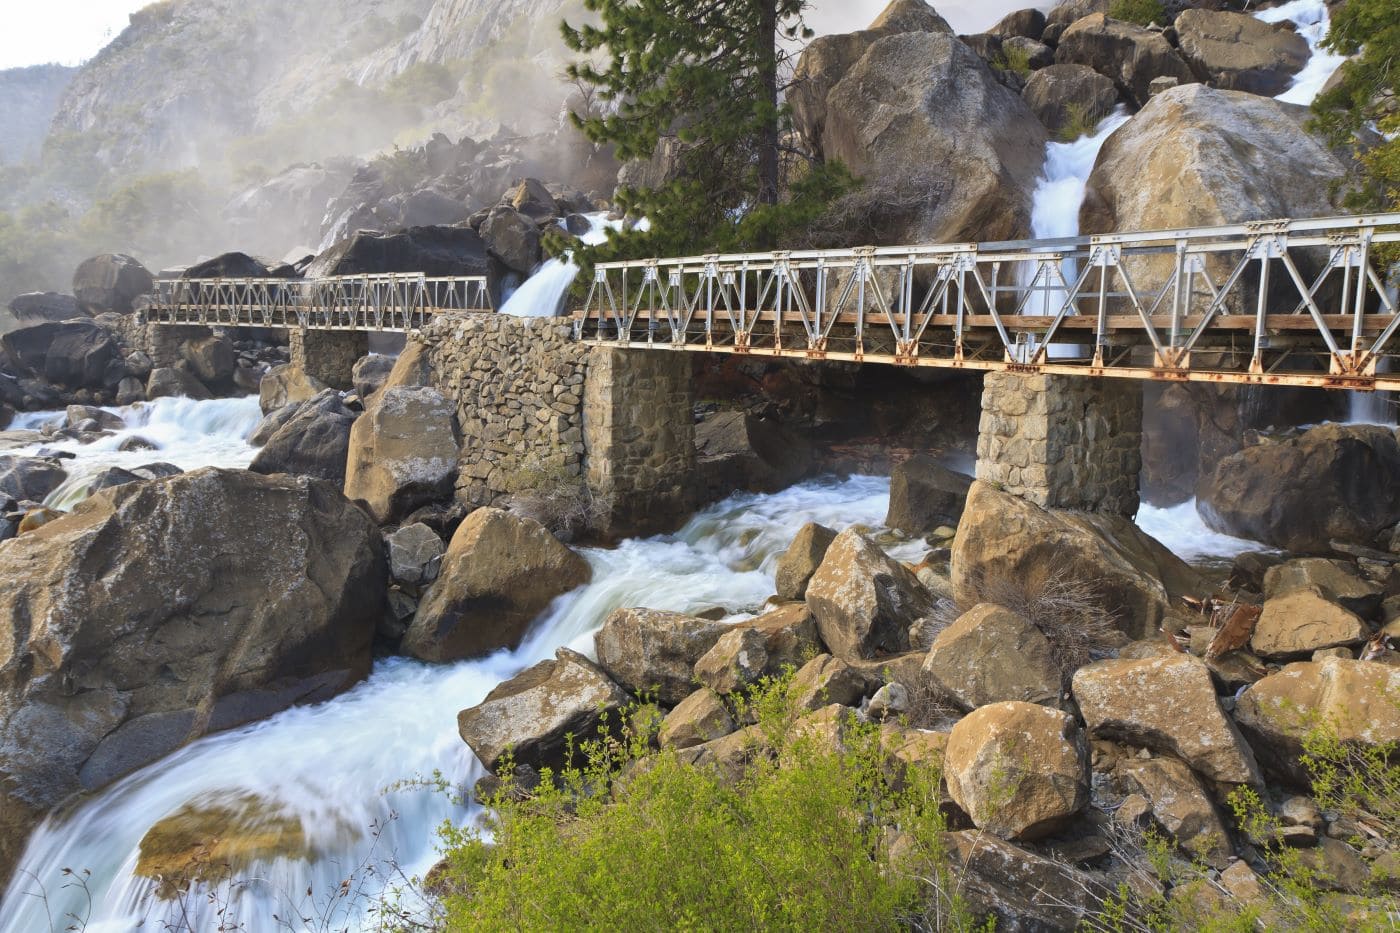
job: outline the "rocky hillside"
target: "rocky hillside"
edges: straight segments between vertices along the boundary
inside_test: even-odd
[[[31,67],[0,71],[0,165],[18,162],[36,157],[61,98],[76,70],[54,64]]]

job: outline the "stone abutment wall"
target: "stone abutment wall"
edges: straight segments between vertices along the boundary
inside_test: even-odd
[[[597,532],[608,536],[640,534],[672,527],[688,513],[695,461],[692,394],[688,359],[684,355],[592,349],[573,340],[571,324],[560,319],[520,318],[496,314],[446,315],[411,337],[396,374],[435,387],[456,404],[461,440],[457,497],[469,506],[489,505],[523,493],[572,496],[592,494]]]

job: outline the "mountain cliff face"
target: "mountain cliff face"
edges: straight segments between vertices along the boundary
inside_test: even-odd
[[[224,152],[230,142],[322,105],[340,83],[353,80],[371,55],[418,27],[432,0],[307,0],[291,5],[272,0],[165,0],[132,15],[130,27],[80,70],[62,99],[52,132],[94,134],[101,139],[101,155],[111,165],[187,168]]]
[[[558,66],[540,68],[539,56],[561,49],[556,30],[541,27],[566,7],[582,6],[574,0],[317,0],[165,0],[132,15],[130,27],[76,74],[53,120],[53,133],[96,136],[103,161],[126,169],[167,170],[224,161],[276,168],[299,159],[359,154],[426,138],[428,128],[459,132],[478,128],[487,117],[508,121],[513,111],[487,112],[480,105],[488,84],[515,83],[531,72],[547,75],[559,99]],[[520,85],[509,106],[517,113],[537,104],[542,88]],[[542,104],[546,112],[558,112],[558,98]]]
[[[38,154],[60,100],[76,69],[55,65],[43,65],[0,71],[0,165],[21,162]]]

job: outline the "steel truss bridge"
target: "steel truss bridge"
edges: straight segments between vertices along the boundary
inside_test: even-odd
[[[320,330],[405,332],[423,327],[441,313],[493,310],[485,276],[433,277],[411,273],[340,276],[305,280],[269,278],[175,279],[158,281],[153,302],[144,310],[145,321],[158,324]]]
[[[1384,267],[1400,253],[1400,213],[1370,216],[1268,221],[1216,227],[1016,242],[714,255],[599,264],[573,325],[578,339],[603,346],[992,371],[1249,384],[1274,384],[1367,390],[1400,390],[1400,365],[1391,370],[1387,360],[1400,350],[1400,315]]]

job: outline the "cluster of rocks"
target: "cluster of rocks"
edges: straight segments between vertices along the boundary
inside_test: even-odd
[[[0,361],[0,403],[19,410],[41,410],[71,405],[126,405],[173,395],[203,399],[254,392],[269,364],[285,358],[285,350],[258,333],[222,335],[205,328],[162,328],[142,323],[139,316],[155,287],[155,277],[135,258],[118,254],[105,254],[88,259],[75,271],[72,295],[37,292],[12,299],[0,339],[5,355]],[[210,269],[228,267],[231,271],[209,273],[232,275],[269,274],[265,265],[242,254],[231,254],[203,264]]]
[[[1251,555],[1239,560],[1231,594],[1209,598],[1211,584],[1125,520],[1041,508],[923,461],[900,468],[890,520],[935,539],[952,532],[950,546],[915,569],[896,562],[860,530],[805,526],[777,565],[777,594],[757,617],[739,622],[639,608],[616,609],[597,632],[594,659],[566,650],[501,685],[458,717],[461,736],[489,769],[512,760],[517,780],[538,781],[538,770],[565,765],[572,738],[587,737],[640,702],[660,707],[656,744],[735,780],[770,746],[739,697],[762,678],[791,671],[790,700],[804,717],[796,726],[840,743],[845,720],[879,721],[892,768],[940,768],[952,835],[973,907],[1016,929],[1068,929],[1129,879],[1167,894],[1172,882],[1124,861],[1121,840],[1151,827],[1175,844],[1178,860],[1203,862],[1216,888],[1244,901],[1258,898],[1271,838],[1255,837],[1226,818],[1225,800],[1236,788],[1254,788],[1277,818],[1284,843],[1303,851],[1321,886],[1342,898],[1371,891],[1372,873],[1399,858],[1390,839],[1355,845],[1355,825],[1314,803],[1298,761],[1303,737],[1319,717],[1337,722],[1343,740],[1378,749],[1400,737],[1400,662],[1379,622],[1400,627],[1399,554],[1350,562]],[[1116,625],[1075,658],[1058,579],[1087,582],[1086,596]]]
[[[56,448],[39,447],[36,454],[0,454],[0,542],[31,531],[58,517],[58,512],[42,504],[71,481],[65,462],[75,458],[73,452]],[[51,442],[71,440],[86,444],[111,436],[127,426],[120,417],[100,408],[74,405],[68,408],[61,418],[44,424],[37,430],[0,431],[0,449],[17,450]],[[182,472],[177,466],[163,462],[153,462],[129,469],[111,467],[87,479],[79,488],[70,490],[76,498],[125,484],[170,476]],[[124,439],[117,448],[120,452],[155,451],[158,446],[136,434]]]
[[[1046,15],[1031,9],[1011,14],[985,34],[959,37],[924,0],[895,0],[867,30],[815,39],[801,56],[788,98],[798,139],[817,159],[839,159],[868,182],[808,233],[814,243],[834,246],[1017,239],[1030,234],[1030,210],[1048,139],[1087,133],[1118,107],[1133,116],[1107,143],[1092,177],[1080,220],[1082,233],[1174,228],[1277,217],[1319,216],[1337,211],[1333,183],[1345,178],[1349,168],[1316,137],[1300,129],[1309,111],[1273,100],[1309,60],[1309,48],[1290,23],[1272,25],[1212,4],[1172,4],[1173,25],[1146,27],[1110,18],[1108,0],[1067,0]],[[1239,152],[1251,152],[1251,185],[1238,184]]]

